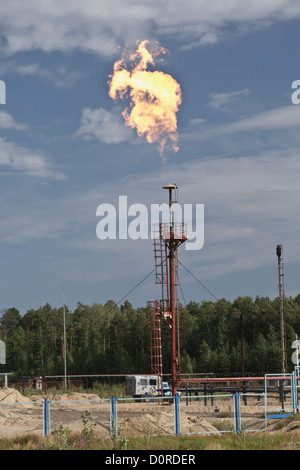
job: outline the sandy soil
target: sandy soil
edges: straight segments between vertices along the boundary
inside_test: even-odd
[[[27,398],[17,391],[9,388],[2,388],[0,392],[0,437],[9,437],[19,434],[35,433],[42,434],[43,430],[43,407],[42,402],[46,397],[50,402],[51,433],[61,425],[75,431],[81,431],[83,427],[82,414],[86,411],[90,412],[96,424],[95,432],[104,437],[109,437],[110,421],[110,406],[109,401],[100,401],[99,396],[91,394],[73,393],[62,395],[38,395]],[[159,435],[174,435],[174,408],[168,401],[160,402],[129,402],[120,400],[117,407],[118,429],[123,429],[126,435],[138,435],[142,436]],[[204,403],[203,399],[187,401],[184,397],[180,403],[181,433],[210,433],[222,430],[232,431],[234,427],[233,400],[231,396]],[[247,406],[241,400],[241,416],[243,429],[251,430],[265,430],[264,409],[264,400],[252,397],[247,399]],[[268,431],[276,426],[276,420],[268,420]],[[279,409],[280,403],[274,397],[274,407]]]

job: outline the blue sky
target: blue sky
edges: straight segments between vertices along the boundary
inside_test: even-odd
[[[167,195],[162,186],[174,181],[179,185],[179,202],[205,205],[205,242],[202,251],[180,250],[180,261],[218,298],[234,299],[243,295],[276,297],[278,290],[276,244],[283,244],[286,295],[296,296],[300,291],[299,207],[300,193],[300,107],[292,103],[292,82],[300,79],[299,51],[300,29],[300,3],[292,0],[245,1],[241,0],[130,1],[126,0],[50,1],[15,1],[0,3],[0,79],[6,83],[6,104],[0,104],[0,169],[1,191],[0,243],[1,249],[0,308],[17,307],[21,313],[49,302],[53,306],[61,306],[63,284],[67,306],[74,310],[78,301],[90,305],[95,302],[118,301],[153,270],[154,260],[151,240],[99,240],[96,235],[96,208],[103,203],[118,205],[119,195],[127,195],[129,204],[167,203]],[[125,105],[122,101],[115,102],[109,97],[107,80],[124,47],[135,48],[136,40],[157,41],[170,52],[155,68],[173,76],[181,86],[182,102],[178,115],[179,152],[167,154],[167,161],[164,165],[155,144],[149,144],[133,130],[126,127],[121,113]],[[184,270],[179,272],[185,302],[215,299]],[[127,298],[135,306],[145,306],[147,301],[160,298],[160,287],[155,285],[153,274]],[[92,117],[87,124],[83,119],[87,109]]]

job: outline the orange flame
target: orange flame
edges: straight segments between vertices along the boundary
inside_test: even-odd
[[[154,66],[154,57],[169,52],[165,49],[157,46],[150,51],[146,47],[149,41],[145,40],[140,42],[136,51],[128,57],[132,65],[131,72],[126,65],[124,56],[114,64],[114,73],[110,76],[109,87],[109,96],[116,101],[118,97],[123,100],[128,93],[131,105],[122,112],[126,125],[132,128],[135,128],[139,136],[145,136],[149,143],[158,142],[159,153],[163,157],[166,146],[169,146],[174,152],[178,151],[178,146],[177,119],[176,114],[181,103],[181,90],[179,84],[171,76],[160,71],[147,71],[148,64]]]

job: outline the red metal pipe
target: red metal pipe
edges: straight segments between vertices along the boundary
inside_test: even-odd
[[[171,366],[172,388],[172,393],[174,397],[177,392],[177,385],[176,362],[176,319],[175,296],[175,285],[174,262],[175,257],[173,241],[174,234],[170,226],[169,259],[170,283],[170,303],[172,319],[171,342]]]
[[[260,381],[264,381],[266,377],[242,377],[212,378],[187,378],[181,379],[180,383],[212,383],[233,382],[241,382]],[[289,380],[291,376],[275,376],[271,375],[273,376],[268,376],[268,380]]]

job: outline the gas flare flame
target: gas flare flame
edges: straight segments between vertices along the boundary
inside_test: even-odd
[[[145,40],[139,43],[136,51],[129,55],[129,66],[124,53],[121,59],[114,64],[113,74],[109,78],[109,95],[113,100],[124,99],[129,95],[130,105],[122,112],[126,125],[136,130],[138,136],[145,136],[149,143],[158,142],[159,153],[163,158],[165,149],[169,148],[176,152],[178,151],[178,145],[177,118],[176,114],[182,101],[182,97],[180,85],[171,76],[160,71],[149,71],[146,67],[155,65],[154,58],[159,55],[169,53],[166,49],[158,46],[157,42],[149,51],[146,46],[149,45],[149,41]]]

